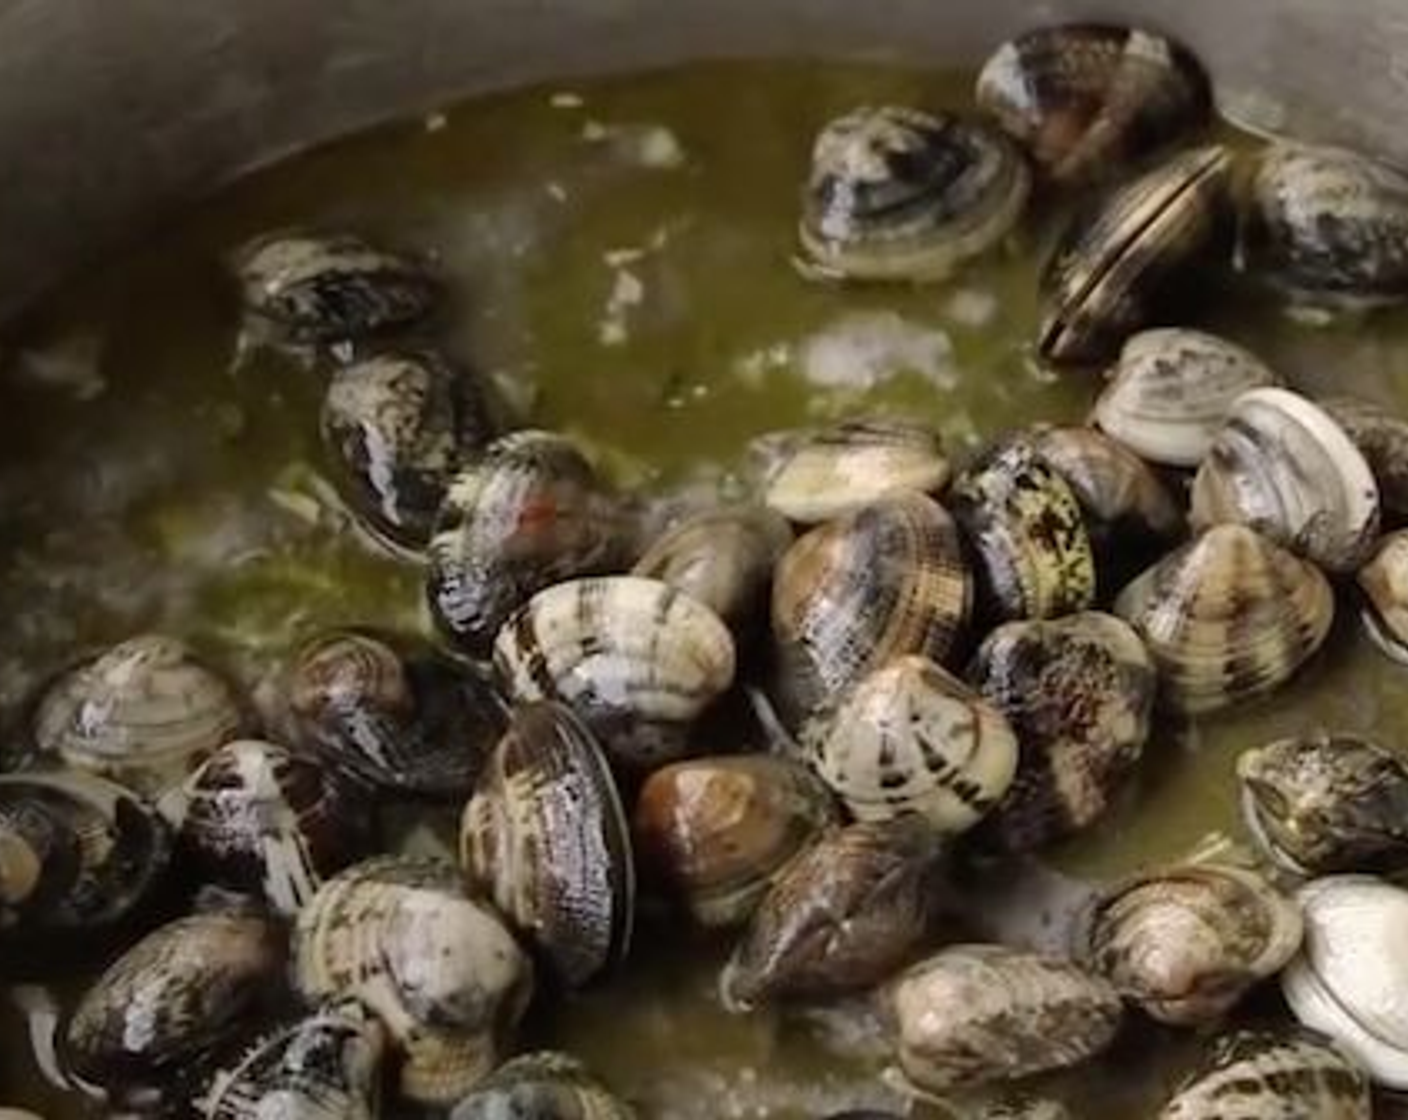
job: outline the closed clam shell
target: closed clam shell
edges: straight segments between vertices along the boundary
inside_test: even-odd
[[[1304,397],[1279,387],[1251,390],[1235,400],[1192,484],[1190,519],[1195,529],[1226,522],[1243,523],[1332,571],[1352,571],[1365,560],[1379,533],[1379,493],[1369,465],[1347,434],[1324,411]]]
[[[1249,390],[1276,386],[1278,376],[1249,351],[1221,337],[1189,328],[1152,328],[1129,336],[1093,409],[1092,420],[1102,430],[1149,462],[1176,467],[1196,467],[1206,456],[1234,401]]]
[[[837,818],[834,801],[824,785],[801,764],[776,756],[742,755],[695,759],[666,766],[649,775],[640,791],[633,814],[634,845],[645,877],[701,925],[711,927],[735,926],[748,918],[782,870]]]
[[[531,1120],[633,1120],[636,1113],[593,1076],[579,1060],[561,1052],[539,1051],[516,1057],[499,1068],[454,1107],[449,1114],[450,1120],[504,1120],[509,1117]]]
[[[341,1003],[319,1009],[258,1041],[231,1068],[218,1072],[197,1104],[202,1120],[261,1120],[272,1115],[300,1120],[333,1116],[343,1120],[375,1120],[380,1115],[381,1085],[386,1044],[384,1027],[357,1003]]]
[[[1158,1120],[1222,1120],[1228,1116],[1246,1120],[1372,1120],[1373,1106],[1369,1083],[1363,1072],[1325,1037],[1307,1030],[1241,1030],[1218,1037],[1205,1058],[1158,1114]]]
[[[983,824],[984,837],[1006,850],[1031,851],[1092,825],[1105,811],[1139,761],[1150,730],[1150,715],[1156,688],[1156,668],[1141,639],[1128,624],[1106,613],[1085,612],[1056,620],[1011,622],[993,630],[978,649],[967,677],[977,691],[1005,716],[1021,746],[1014,782]]]
[[[290,342],[335,343],[414,323],[431,312],[440,285],[424,262],[380,248],[352,234],[287,231],[263,236],[245,245],[234,255],[233,266],[240,284],[244,305],[249,313],[274,325]]]
[[[1321,878],[1308,883],[1297,892],[1306,932],[1300,953],[1281,974],[1282,991],[1295,1017],[1308,1027],[1328,1035],[1378,1083],[1393,1090],[1408,1089],[1408,958],[1402,951],[1408,932],[1408,891],[1371,876],[1346,875]]]
[[[1207,77],[1194,57],[1182,46],[1149,30],[1094,24],[1063,24],[1033,29],[1001,45],[985,64],[978,77],[975,96],[979,107],[1025,147],[1040,170],[1056,183],[1077,184],[1101,178],[1201,126],[1212,102]]]
[[[1021,1077],[1071,1066],[1095,1056],[1113,1041],[1123,1016],[1120,997],[1107,981],[1067,960],[993,945],[951,945],[907,970],[890,986],[885,998],[896,1026],[898,1060],[903,1073],[918,1090],[933,1093]]]
[[[1040,356],[1054,363],[1088,363],[1108,358],[1128,335],[1146,325],[1152,312],[1194,266],[1226,249],[1227,189],[1232,158],[1224,148],[1215,145],[1184,151],[1112,190],[1075,215],[1042,273],[1044,306],[1037,344]]]
[[[876,417],[844,421],[823,429],[775,432],[758,438],[752,445],[752,455],[759,464],[761,500],[794,523],[814,524],[851,514],[874,501],[908,492],[936,494],[947,483],[951,470],[938,433],[928,426],[908,420]]]
[[[1193,714],[1212,711],[1280,687],[1322,646],[1333,620],[1334,596],[1321,571],[1243,525],[1222,525],[1211,528],[1146,571],[1121,592],[1113,609],[1141,635],[1159,671],[1161,696],[1174,709]]]
[[[1367,400],[1343,396],[1318,399],[1319,407],[1330,416],[1352,440],[1367,462],[1377,481],[1384,520],[1398,524],[1408,519],[1408,421]]]
[[[33,713],[30,734],[39,752],[59,758],[64,764],[109,778],[145,796],[155,797],[178,784],[211,752],[246,729],[248,723],[239,698],[224,678],[198,658],[186,643],[166,635],[148,634],[129,639],[59,675],[40,695]]]
[[[1357,574],[1357,582],[1367,601],[1365,619],[1371,634],[1385,651],[1397,659],[1408,659],[1408,530],[1398,530],[1383,537],[1378,543],[1374,552]]]
[[[324,879],[355,860],[367,847],[365,808],[351,790],[316,759],[296,756],[285,748],[264,741],[240,740],[226,745],[209,757],[184,785],[179,830],[180,845],[202,879],[259,895],[278,913],[291,917],[310,899]]]
[[[794,725],[841,697],[868,674],[901,654],[922,654],[940,663],[950,655],[967,621],[972,591],[956,525],[944,508],[923,495],[909,494],[883,500],[808,532],[792,545],[778,564],[773,583],[771,614],[774,650],[773,695],[784,718]]]
[[[1020,219],[1031,186],[1026,161],[1008,137],[980,122],[893,105],[864,106],[827,123],[816,139],[799,222],[800,268],[807,276],[868,281],[934,281],[946,279],[963,263],[997,245]]]
[[[1106,889],[1089,908],[1079,948],[1089,964],[1153,1018],[1174,1025],[1190,1026],[1218,1021],[1255,985],[1279,972],[1300,947],[1303,927],[1297,906],[1254,870],[1208,863],[1176,867],[1133,877]]]
[[[1018,740],[1009,722],[995,706],[929,659],[912,655],[897,658],[862,680],[831,715],[819,719],[804,734],[805,757],[858,820],[881,820],[907,813],[921,814],[937,832],[959,833],[975,825],[1006,793],[1017,767]]]
[[[937,903],[937,881],[943,846],[928,822],[914,814],[887,820],[855,823],[826,832],[785,867],[754,913],[720,979],[725,1005],[742,1009],[780,999],[822,998],[871,987],[889,977],[916,956],[930,934]]]
[[[727,627],[710,609],[664,582],[631,575],[568,581],[539,592],[504,627],[494,645],[494,666],[507,692],[521,700],[554,699],[569,705],[606,748],[615,763],[645,769],[679,757],[686,751],[692,723],[734,683],[735,647]]]
[[[708,509],[688,517],[665,532],[648,547],[632,569],[632,574],[660,580],[687,594],[710,609],[728,624],[735,637],[748,636],[765,617],[774,566],[792,540],[792,532],[780,514],[759,506],[740,505]]]
[[[1000,444],[982,456],[955,480],[951,495],[952,508],[976,556],[980,598],[986,612],[999,619],[1044,618],[1085,609],[1092,604],[1096,589],[1096,569],[1093,548],[1079,502],[1068,483],[1023,437]]]
[[[7,787],[0,783],[0,931],[35,920],[37,916],[60,904],[81,873],[83,856],[79,838],[70,822],[70,814],[10,782]]]
[[[577,987],[626,958],[634,919],[635,885],[629,826],[603,750],[569,708],[543,701],[518,708],[463,813],[461,828],[461,864],[471,892],[488,896],[513,925],[545,956],[564,983]]]
[[[524,430],[500,437],[452,480],[427,550],[427,602],[436,624],[449,640],[473,656],[486,656],[502,624],[537,592],[566,579],[621,570],[629,565],[634,544],[634,524],[573,441],[551,432]]]
[[[327,882],[298,916],[293,934],[293,974],[298,991],[309,1001],[354,998],[382,1022],[402,1060],[399,1090],[408,1101],[430,1105],[451,1105],[493,1069],[530,1000],[533,984],[533,967],[495,913],[484,904],[463,895],[454,867],[431,860],[380,857],[355,865]]]
[[[283,936],[271,919],[252,914],[208,912],[176,919],[148,934],[109,966],[81,999],[67,1025],[62,1041],[65,1060],[74,1074],[118,1097],[143,1091],[171,1092],[173,1077],[186,1072],[188,1064],[217,1045],[237,1039],[250,1020],[281,991],[286,958]]]
[[[1361,871],[1397,870],[1408,866],[1408,765],[1396,754],[1358,735],[1304,735],[1282,739],[1244,751],[1236,760],[1244,820],[1268,856],[1291,871],[1306,875]]]

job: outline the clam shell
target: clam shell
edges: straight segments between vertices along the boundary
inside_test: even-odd
[[[909,492],[937,494],[949,479],[950,467],[939,436],[931,427],[910,421],[877,417],[845,421],[823,429],[770,433],[752,442],[752,456],[759,462],[761,501],[795,523],[814,524],[851,514],[876,501]]]
[[[570,706],[608,750],[614,761],[628,767],[647,768],[683,755],[692,723],[733,684],[736,649],[727,627],[711,610],[663,582],[630,575],[568,581],[540,592],[505,625],[494,645],[494,666],[507,691],[520,700],[556,699]]]
[[[1371,876],[1331,876],[1313,881],[1296,892],[1306,930],[1301,952],[1281,974],[1282,991],[1294,1015],[1306,1026],[1330,1036],[1381,1085],[1396,1090],[1408,1089],[1408,957],[1401,951],[1408,934],[1408,892]]]
[[[1024,158],[1007,137],[981,123],[899,106],[861,107],[826,124],[815,141],[798,233],[803,256],[797,263],[805,276],[873,281],[934,281],[946,279],[963,263],[995,246],[1019,220],[1029,194],[1030,178]]]
[[[123,642],[58,676],[39,697],[32,717],[31,734],[38,751],[59,758],[64,764],[108,778],[145,796],[156,797],[179,783],[210,753],[248,728],[239,697],[220,675],[200,661],[184,641],[149,633]]]
[[[831,715],[809,728],[803,743],[809,763],[858,820],[882,820],[911,812],[920,814],[938,832],[959,833],[973,826],[998,803],[1010,785],[1017,765],[1018,743],[1012,728],[999,710],[932,661],[915,655],[897,658],[864,679]]]
[[[1134,333],[1126,340],[1108,383],[1095,403],[1091,419],[1098,427],[1148,461],[1175,467],[1195,467],[1205,458],[1234,401],[1249,390],[1276,386],[1279,378],[1252,353],[1216,335],[1184,328],[1155,328]]]
[[[451,1110],[448,1120],[505,1120],[509,1117],[537,1120],[634,1120],[636,1111],[617,1098],[576,1059],[563,1053],[541,1051],[519,1056],[504,1064]]]
[[[836,819],[835,805],[825,786],[802,765],[778,756],[744,755],[697,759],[668,765],[652,773],[642,786],[633,815],[634,844],[645,876],[703,927],[734,926],[746,920],[784,868]]]
[[[461,864],[472,893],[485,893],[518,930],[544,954],[559,977],[570,986],[579,986],[627,957],[634,917],[635,884],[629,825],[602,749],[569,709],[549,702],[520,706],[494,752],[474,794],[465,808],[461,826]]]
[[[753,915],[720,979],[725,1005],[744,1011],[755,1004],[783,999],[823,998],[865,989],[883,981],[916,956],[930,934],[937,901],[936,881],[943,851],[936,834],[925,820],[912,814],[890,820],[858,823],[826,832],[785,867]]]
[[[897,1053],[903,1074],[921,1091],[940,1093],[993,1081],[1008,1080],[1074,1065],[1098,1054],[1113,1041],[1123,1016],[1120,997],[1106,981],[1068,961],[993,945],[953,945],[903,972],[885,995],[897,1027]]]
[[[1160,672],[1161,696],[1173,708],[1189,713],[1205,713],[1275,689],[1291,677],[1326,640],[1333,618],[1335,597],[1321,571],[1242,525],[1216,525],[1148,570],[1121,591],[1113,609],[1140,633]]]
[[[967,676],[975,689],[1006,717],[1021,747],[1015,780],[982,826],[986,838],[1009,851],[1031,851],[1090,826],[1103,814],[1141,758],[1148,732],[1156,685],[1155,667],[1139,636],[1125,622],[1104,613],[1086,612],[1055,620],[1008,623],[991,632],[980,647]]]
[[[1370,402],[1350,397],[1336,396],[1318,400],[1319,407],[1333,419],[1354,443],[1367,462],[1377,481],[1383,515],[1397,523],[1408,520],[1408,421]]]
[[[1382,537],[1374,553],[1358,572],[1357,581],[1367,601],[1366,620],[1374,637],[1385,650],[1397,659],[1408,659],[1408,530],[1399,530]]]
[[[1141,29],[1090,24],[1067,24],[1037,28],[1001,45],[979,73],[975,94],[978,106],[1027,149],[1038,168],[1056,183],[1076,184],[1104,177],[1202,125],[1212,103],[1208,80],[1197,60],[1182,46],[1162,36]]]
[[[1243,523],[1332,571],[1349,571],[1362,564],[1377,538],[1379,523],[1379,490],[1367,462],[1346,434],[1328,415],[1307,399],[1283,388],[1250,390],[1235,400],[1192,484],[1190,520],[1196,529],[1227,522]]]
[[[1297,906],[1257,873],[1234,866],[1197,864],[1138,875],[1105,889],[1089,909],[1079,948],[1092,967],[1109,978],[1116,988],[1156,1020],[1174,1025],[1189,1026],[1216,1022],[1256,984],[1276,974],[1299,949],[1303,928]]]
[[[909,494],[874,503],[849,516],[820,526],[798,539],[780,560],[774,577],[771,611],[774,650],[773,695],[785,720],[797,726],[812,713],[833,704],[864,677],[900,654],[922,654],[940,663],[950,655],[967,620],[972,592],[956,525],[944,509],[926,496]]]

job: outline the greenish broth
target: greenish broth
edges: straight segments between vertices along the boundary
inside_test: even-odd
[[[34,684],[82,650],[152,627],[189,635],[254,682],[298,635],[340,621],[424,628],[418,571],[371,551],[324,497],[318,436],[319,376],[269,352],[244,349],[223,257],[246,237],[286,224],[345,226],[398,246],[436,253],[452,285],[438,336],[496,383],[523,420],[581,436],[625,484],[729,486],[748,439],[764,431],[869,409],[901,410],[934,423],[957,450],[1030,420],[1080,420],[1099,386],[1093,375],[1049,376],[1032,362],[1038,264],[1054,215],[1037,213],[1004,250],[972,266],[952,285],[909,289],[824,287],[801,282],[791,265],[797,198],[813,134],[831,114],[881,99],[967,110],[971,76],[874,65],[755,61],[693,65],[664,72],[511,92],[334,144],[253,176],[74,281],[5,340],[6,407],[0,415],[0,618],[0,705],[12,720]],[[576,1050],[651,1117],[814,1117],[843,1107],[901,1101],[881,1080],[873,1023],[856,1007],[815,1015],[725,1015],[713,994],[724,945],[649,923],[625,976],[537,1015],[529,1040]],[[1273,736],[1320,727],[1369,733],[1396,748],[1408,706],[1408,672],[1372,649],[1347,609],[1331,644],[1283,695],[1189,727],[1160,722],[1138,782],[1098,829],[1050,854],[1052,896],[1020,880],[1006,907],[1035,943],[1059,939],[1063,890],[1181,855],[1218,836],[1244,843],[1231,773],[1237,751]],[[1317,330],[1289,321],[1267,296],[1225,281],[1204,322],[1257,350],[1301,389],[1355,391],[1408,410],[1408,318],[1398,314]],[[1137,1027],[1110,1057],[1035,1087],[1065,1097],[1081,1117],[1139,1114],[1163,1097],[1197,1051],[1188,1037]],[[7,1000],[0,1012],[0,1104],[34,1107],[55,1120],[77,1114],[74,1103],[40,1086],[18,1015]],[[101,962],[83,959],[65,970],[71,990]]]

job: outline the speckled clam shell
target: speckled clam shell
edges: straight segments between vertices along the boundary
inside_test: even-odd
[[[1408,530],[1398,530],[1383,537],[1370,557],[1357,574],[1357,581],[1367,601],[1366,619],[1372,635],[1384,649],[1397,659],[1408,659]]]
[[[1003,713],[962,682],[924,657],[904,656],[867,676],[833,712],[805,730],[804,753],[816,772],[859,820],[882,820],[910,812],[922,815],[937,832],[959,833],[975,825],[1006,793],[1017,767],[1018,741]]]
[[[1156,688],[1156,673],[1152,659],[1132,627],[1115,617],[1097,612],[1085,612],[1056,620],[1011,622],[993,630],[980,646],[967,676],[973,687],[1005,716],[1020,744],[1020,759],[1013,783],[983,825],[984,839],[1009,851],[1032,851],[1094,824],[1106,810],[1143,755]]]
[[[576,987],[626,959],[634,921],[635,873],[628,822],[603,751],[582,723],[564,706],[544,702],[520,706],[494,752],[461,820],[460,859],[471,893],[487,895],[529,943],[539,949],[561,981]]]
[[[937,494],[950,477],[950,467],[939,436],[933,428],[910,420],[877,418],[847,420],[823,429],[775,432],[758,438],[751,446],[751,454],[758,465],[760,497],[765,504],[792,521],[811,525],[851,514],[872,502],[910,492]]]
[[[145,796],[156,797],[179,783],[210,753],[247,729],[247,718],[238,695],[224,678],[200,660],[185,642],[165,635],[148,634],[129,639],[58,676],[39,697],[32,716],[31,735],[38,750],[73,767],[107,777]]]
[[[516,1057],[499,1068],[451,1110],[448,1120],[504,1120],[509,1117],[537,1120],[635,1120],[636,1112],[597,1080],[579,1060],[567,1054],[553,1051],[539,1051]]]
[[[726,1005],[741,1011],[758,1004],[791,999],[818,999],[866,989],[888,978],[917,956],[930,934],[939,895],[936,885],[944,847],[929,823],[915,814],[889,820],[855,823],[826,832],[785,867],[753,915],[721,977],[720,990]]]
[[[692,723],[732,686],[736,664],[735,646],[726,625],[708,608],[662,581],[635,576],[617,576],[569,581],[540,592],[505,625],[494,645],[494,667],[507,692],[520,700],[555,699],[570,706],[620,765],[647,769],[685,754]]]
[[[1121,998],[1105,980],[1069,961],[994,945],[953,945],[909,968],[886,990],[885,999],[896,1026],[897,1059],[905,1076],[920,1092],[937,1093],[1073,1066],[1096,1055],[1112,1043],[1122,1020]]]
[[[1092,411],[1092,421],[1102,430],[1149,462],[1176,467],[1196,467],[1205,457],[1235,400],[1247,391],[1278,385],[1277,375],[1249,351],[1218,336],[1186,328],[1154,328],[1129,336]]]
[[[1318,406],[1335,421],[1354,443],[1366,460],[1377,481],[1384,520],[1397,524],[1408,521],[1408,421],[1369,401],[1345,396],[1334,396],[1317,400]]]
[[[1222,428],[1218,431],[1192,485],[1190,520],[1195,528],[1230,522],[1245,524],[1331,571],[1352,571],[1365,560],[1377,537],[1380,517],[1378,488],[1369,465],[1347,434],[1324,411],[1304,397],[1282,388],[1250,390],[1234,401]]]
[[[737,925],[747,919],[781,871],[837,818],[835,802],[825,786],[801,764],[779,756],[745,755],[694,759],[666,766],[652,773],[642,786],[633,815],[634,847],[649,886],[667,896],[699,925],[716,928]]]
[[[1223,1120],[1229,1116],[1245,1120],[1287,1120],[1295,1116],[1320,1120],[1371,1120],[1374,1111],[1368,1079],[1360,1069],[1322,1035],[1302,1030],[1255,1031],[1242,1029],[1218,1037],[1201,1065],[1188,1077],[1158,1114],[1158,1120]]]
[[[1174,709],[1193,714],[1212,711],[1273,690],[1289,679],[1322,645],[1333,621],[1334,597],[1328,582],[1318,569],[1242,525],[1224,525],[1211,528],[1149,569],[1124,589],[1116,601],[1114,610],[1139,632],[1159,669],[1161,696]]]
[[[1040,357],[1054,363],[1091,363],[1110,357],[1129,334],[1146,325],[1151,309],[1174,283],[1196,264],[1226,248],[1227,191],[1231,165],[1230,153],[1218,145],[1183,152],[1115,188],[1075,215],[1043,271],[1041,282],[1044,306],[1037,344]]]
[[[772,693],[784,718],[795,727],[815,712],[833,705],[868,674],[901,654],[922,654],[940,663],[951,654],[967,621],[972,589],[955,522],[941,506],[923,495],[911,494],[876,502],[847,517],[827,523],[802,536],[781,558],[774,578],[771,612],[774,651]]]
[[[1025,147],[1040,170],[1054,183],[1078,184],[1106,177],[1199,127],[1209,112],[1211,96],[1208,80],[1197,60],[1182,46],[1152,31],[1108,25],[1064,24],[1033,29],[1001,45],[978,74],[975,96],[978,106]]]
[[[962,264],[995,246],[1009,233],[1023,212],[1030,189],[1030,175],[1024,158],[1007,136],[981,122],[894,105],[864,106],[829,122],[816,137],[798,232],[801,254],[797,264],[805,276],[827,279],[924,282],[946,279]]]
[[[1132,877],[1105,889],[1087,910],[1077,950],[1124,995],[1156,1020],[1180,1027],[1217,1022],[1257,984],[1275,975],[1299,949],[1303,927],[1297,906],[1256,872],[1233,866],[1208,863],[1176,867]]]
[[[530,999],[534,981],[531,964],[496,914],[488,906],[463,895],[455,868],[434,861],[381,857],[353,866],[327,882],[298,917],[293,934],[293,976],[300,993],[309,1001],[354,998],[380,1019],[402,1058],[399,1087],[406,1100],[427,1105],[448,1105],[459,1099],[496,1065]]]
[[[998,619],[1045,618],[1088,608],[1096,593],[1096,567],[1093,548],[1079,502],[1068,483],[1024,438],[999,445],[968,468],[953,482],[951,506],[975,554],[981,609]]]

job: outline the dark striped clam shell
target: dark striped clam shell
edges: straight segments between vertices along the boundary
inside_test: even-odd
[[[449,1120],[606,1120],[634,1120],[636,1112],[597,1080],[580,1061],[566,1054],[548,1051],[540,1051],[518,1056],[496,1070],[456,1105],[449,1114]]]
[[[1384,520],[1396,525],[1408,521],[1408,421],[1369,401],[1345,396],[1333,396],[1316,401],[1321,409],[1333,419],[1354,443],[1367,462],[1377,482]]]

